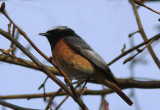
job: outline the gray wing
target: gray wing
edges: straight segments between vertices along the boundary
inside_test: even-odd
[[[79,52],[86,58],[98,67],[99,67],[102,72],[103,70],[104,75],[108,78],[115,83],[119,85],[115,79],[111,71],[105,62],[97,53],[93,51],[89,45],[82,39],[78,36],[68,36],[64,38],[64,39],[69,46],[75,50],[77,50]]]

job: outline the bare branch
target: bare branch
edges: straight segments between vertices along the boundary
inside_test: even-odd
[[[125,51],[118,56],[110,62],[107,64],[109,65],[113,64],[115,62],[129,53],[133,51],[146,44],[152,40],[155,39],[153,40],[158,40],[160,37],[160,33],[156,35],[144,42],[139,44],[136,46],[132,48]]]
[[[134,88],[145,89],[160,89],[160,81],[140,81],[129,79],[117,79],[118,82],[121,86],[122,84],[122,89]],[[25,99],[37,98],[41,98],[45,95],[43,93],[41,94],[32,94],[16,95],[0,96],[0,99],[22,99],[27,98]],[[113,90],[109,89],[105,89],[103,90],[87,90],[82,94],[85,95],[104,95],[109,94],[114,92]],[[51,93],[46,93],[46,97],[48,97],[52,96],[58,92],[49,92]],[[67,95],[66,92],[63,91],[58,94],[56,95],[58,96],[62,96]],[[76,90],[76,93],[80,93],[81,90]]]
[[[24,108],[13,104],[11,104],[2,100],[0,100],[0,105],[2,105],[9,108],[16,110],[39,110],[37,109]]]

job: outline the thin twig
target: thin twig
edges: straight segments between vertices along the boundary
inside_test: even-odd
[[[143,0],[134,0],[135,3],[148,9],[153,12],[158,13],[156,14],[160,14],[160,12],[156,11],[153,9],[145,5],[142,1]]]
[[[61,87],[54,95],[49,98],[49,102],[45,109],[46,110],[47,110],[51,107],[53,99],[62,91]],[[69,96],[69,95],[68,94],[68,96]]]
[[[63,103],[68,99],[69,95],[67,95],[61,102],[55,109],[56,110],[58,110]]]
[[[18,31],[16,30],[15,38],[18,42],[19,36],[20,35]],[[14,46],[14,53],[16,53],[17,49],[15,45]]]
[[[11,42],[10,48],[12,48],[11,53],[14,57],[15,56],[14,49],[14,44]],[[15,30],[15,26],[13,24],[12,35],[14,38]]]
[[[11,21],[8,25],[8,33],[11,33],[11,29],[10,31],[11,25]]]
[[[105,95],[101,95],[101,102],[99,108],[99,110],[104,110],[101,108],[103,108],[105,97]],[[103,91],[105,89],[103,85],[102,87]]]
[[[42,87],[43,88],[44,96],[43,98],[45,102],[46,101],[46,97],[45,93],[46,95],[45,88],[45,84],[49,77],[47,76],[43,83],[42,83],[38,89],[39,91]]]
[[[136,31],[128,35],[128,37],[132,37],[134,34],[139,33],[139,29],[138,31]]]
[[[141,43],[134,47],[125,51],[118,56],[107,64],[110,65],[114,63],[115,62],[129,53],[133,51],[146,44],[152,40],[152,39],[157,40],[160,38],[160,33],[156,35],[146,41]]]
[[[139,54],[146,48],[150,45],[152,45],[150,44],[154,42],[153,38],[149,43],[145,44],[147,45],[141,49],[137,49],[138,52],[134,55],[129,57],[128,58],[124,60],[123,64],[124,64],[132,60],[133,59]]]

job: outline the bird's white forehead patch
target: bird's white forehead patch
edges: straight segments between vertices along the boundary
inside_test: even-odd
[[[64,30],[68,28],[67,26],[57,26],[52,28],[48,31],[52,31],[57,29]]]

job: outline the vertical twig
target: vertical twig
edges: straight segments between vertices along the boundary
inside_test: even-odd
[[[12,41],[10,46],[11,50],[11,54],[14,56],[15,55],[14,50],[14,45]],[[13,24],[12,35],[14,38],[15,30],[15,26]]]
[[[52,102],[55,97],[56,96],[62,91],[61,87],[53,96],[49,97],[49,102],[46,108],[44,109],[47,110],[50,108],[51,108],[52,104]],[[68,94],[67,96],[69,96]]]

